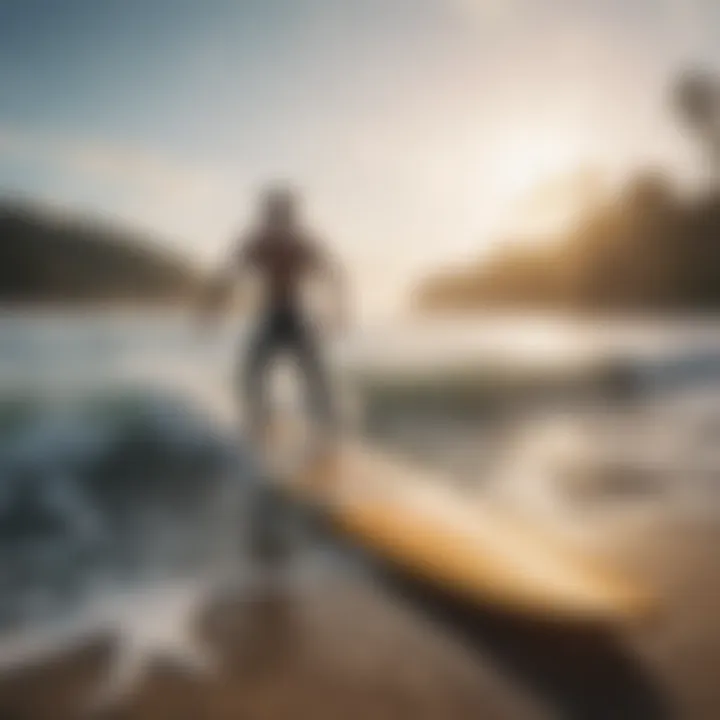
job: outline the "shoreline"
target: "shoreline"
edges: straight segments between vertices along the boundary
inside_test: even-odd
[[[217,661],[217,672],[196,675],[170,663],[156,664],[131,695],[112,709],[112,717],[152,720],[183,718],[195,720],[228,720],[241,717],[263,720],[342,718],[362,720],[369,718],[433,720],[437,719],[532,720],[540,717],[527,702],[519,699],[490,668],[483,669],[459,645],[447,640],[427,623],[366,586],[322,582],[309,590],[295,591],[288,599],[219,599],[207,611],[198,623],[198,633]],[[84,645],[54,660],[0,676],[0,717],[27,720],[76,720],[89,705],[109,663],[111,643],[91,638]]]

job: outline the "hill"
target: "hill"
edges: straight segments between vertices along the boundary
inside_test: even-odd
[[[414,298],[415,308],[424,313],[491,308],[614,312],[699,312],[720,310],[720,194],[711,190],[692,197],[681,196],[668,177],[657,173],[640,173],[613,196],[587,208],[576,223],[565,233],[531,244],[507,243],[488,259],[453,271],[439,272],[419,282]]]
[[[0,199],[0,303],[113,303],[140,302],[165,303],[182,301],[198,290],[201,275],[190,261],[179,254],[165,249],[143,234],[86,218],[61,216],[35,205]]]

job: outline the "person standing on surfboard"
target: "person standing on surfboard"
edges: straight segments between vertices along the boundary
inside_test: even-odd
[[[325,433],[333,433],[336,422],[329,377],[323,362],[320,335],[304,305],[302,293],[305,282],[315,275],[330,281],[334,291],[334,307],[339,324],[345,322],[345,284],[339,263],[332,259],[330,253],[304,226],[301,219],[300,199],[292,189],[283,185],[277,185],[265,190],[260,199],[259,215],[255,225],[239,239],[228,264],[217,277],[208,300],[211,309],[216,310],[227,294],[238,274],[243,270],[253,272],[260,280],[262,297],[255,328],[246,352],[241,385],[253,433],[264,433],[268,422],[265,393],[265,379],[270,365],[278,354],[286,353],[292,356],[300,368],[307,386],[312,415],[321,425]]]

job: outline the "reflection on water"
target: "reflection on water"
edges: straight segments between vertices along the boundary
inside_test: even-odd
[[[588,531],[588,521],[601,508],[627,516],[627,511],[684,513],[711,520],[716,517],[718,476],[716,437],[720,423],[720,343],[712,324],[641,325],[633,324],[602,325],[549,323],[525,334],[524,325],[516,321],[498,329],[494,323],[474,331],[457,325],[444,328],[432,355],[419,350],[403,334],[384,338],[383,353],[368,353],[357,373],[366,403],[366,429],[378,440],[443,468],[465,485],[499,494],[534,508],[555,511],[555,522],[573,522]],[[424,348],[431,348],[431,333],[416,342]],[[451,340],[460,338],[461,352],[455,354]]]
[[[248,490],[256,478],[250,451],[237,440],[232,389],[236,332],[228,328],[216,338],[199,337],[186,317],[54,316],[3,316],[0,324],[0,665],[35,658],[100,628],[121,638],[108,692],[133,682],[149,658],[171,654],[199,667],[211,661],[187,634],[191,618],[216,583],[242,580],[244,562],[242,530]],[[449,480],[478,497],[511,504],[595,551],[613,556],[630,566],[650,568],[652,552],[669,530],[710,534],[719,527],[720,348],[713,326],[604,326],[495,320],[478,324],[377,330],[352,338],[336,349],[337,361],[362,406],[364,431],[371,439],[445,471]]]

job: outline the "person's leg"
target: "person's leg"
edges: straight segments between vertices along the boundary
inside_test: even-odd
[[[289,339],[292,345],[290,349],[294,352],[306,385],[306,397],[313,419],[321,424],[323,432],[330,435],[336,430],[336,420],[329,374],[323,360],[322,353],[318,337],[314,330],[306,321],[298,317],[295,321]]]
[[[304,522],[308,532],[314,532],[313,528],[321,527],[327,503],[331,504],[342,475],[340,463],[341,457],[340,424],[332,392],[331,377],[325,364],[319,338],[314,329],[301,318],[297,318],[292,339],[292,351],[305,381],[306,401],[316,427],[311,433],[306,455],[302,481],[312,493],[312,501],[306,505]]]
[[[244,412],[251,434],[255,437],[262,437],[267,427],[268,417],[266,382],[268,370],[279,342],[277,323],[273,314],[262,319],[249,343],[244,359],[244,365],[242,371],[242,381]]]
[[[287,344],[287,328],[283,312],[271,311],[260,322],[247,348],[242,378],[246,417],[251,439],[256,443],[255,449],[261,459],[258,468],[259,474],[251,492],[248,524],[249,540],[247,550],[253,565],[253,580],[256,590],[267,599],[282,597],[290,576],[293,547],[292,539],[288,531],[292,508],[282,494],[277,491],[273,477],[276,470],[267,454],[268,443],[273,444],[268,432],[273,430],[268,404],[268,377],[271,364],[277,355]]]

